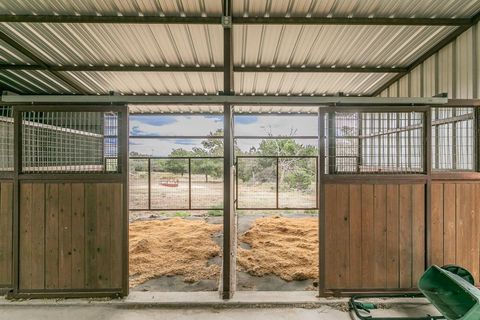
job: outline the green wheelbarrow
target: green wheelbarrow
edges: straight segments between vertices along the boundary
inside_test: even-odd
[[[480,320],[480,290],[474,286],[474,277],[466,270],[457,266],[446,266],[441,268],[435,265],[433,265],[425,272],[419,281],[418,287],[424,295],[438,310],[447,320]]]
[[[480,290],[474,286],[474,279],[470,272],[460,266],[448,265],[440,268],[434,264],[424,273],[419,281],[418,286],[421,293],[411,294],[394,294],[372,295],[363,295],[355,296],[350,299],[350,308],[360,320],[381,320],[404,319],[427,320],[441,319],[456,320],[480,320]],[[416,317],[372,317],[369,310],[376,309],[375,303],[362,302],[356,301],[359,299],[374,298],[406,298],[417,298],[426,297],[432,304],[443,316],[438,316],[428,315]]]

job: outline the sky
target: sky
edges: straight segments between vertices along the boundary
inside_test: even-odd
[[[130,120],[130,136],[204,136],[223,128],[223,117],[219,115],[181,115],[177,116],[159,115],[131,115]],[[281,136],[316,136],[318,132],[318,120],[316,116],[294,115],[269,116],[247,115],[236,115],[234,119],[235,136],[266,136],[270,135]],[[180,148],[190,150],[201,145],[201,139],[138,139],[130,138],[130,150],[154,156],[168,156],[173,149]],[[258,146],[261,140],[237,140],[237,144],[242,150],[247,151],[253,146]],[[303,140],[299,143],[316,145],[317,140]]]

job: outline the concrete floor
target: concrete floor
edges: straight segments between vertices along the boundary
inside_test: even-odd
[[[289,309],[124,309],[112,307],[96,306],[82,307],[7,307],[2,306],[0,310],[0,319],[3,320],[58,320],[70,319],[81,320],[107,320],[111,319],[120,320],[128,319],[141,320],[151,320],[155,319],[170,320],[184,320],[188,319],[203,320],[230,319],[228,320],[243,320],[247,318],[251,320],[259,319],[292,320],[298,319],[305,320],[343,320],[351,319],[348,313],[335,310],[325,306],[317,309],[297,309],[293,308]]]
[[[347,298],[318,298],[310,292],[238,292],[233,299],[227,301],[221,300],[217,292],[198,292],[168,293],[132,292],[129,296],[123,299],[42,299],[10,301],[0,297],[0,320],[27,320],[31,319],[40,320],[73,319],[77,320],[98,319],[113,319],[117,320],[128,319],[142,320],[147,319],[206,319],[228,319],[232,320],[257,319],[294,319],[340,320],[357,319],[348,312]],[[402,299],[374,299],[369,301],[377,303],[382,308],[372,311],[372,315],[378,317],[408,317],[423,316],[427,314],[438,315],[438,311],[425,299],[417,298],[404,298]]]

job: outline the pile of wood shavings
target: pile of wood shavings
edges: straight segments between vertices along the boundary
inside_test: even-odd
[[[220,248],[213,240],[213,236],[221,231],[222,226],[199,221],[187,220],[177,218],[160,221],[140,221],[130,224],[130,239],[129,243],[130,265],[130,286],[133,287],[148,280],[165,276],[182,276],[185,282],[194,282],[204,279],[218,279],[220,272],[220,265],[209,265],[209,259],[220,255]]]
[[[319,245],[318,236],[318,218],[288,218],[275,216],[256,219],[249,230],[239,237],[239,241],[243,242],[249,245],[250,249],[238,248],[238,264],[249,273],[255,276],[262,276],[270,274],[274,274],[287,281],[313,279],[317,279],[319,267],[318,256]]]

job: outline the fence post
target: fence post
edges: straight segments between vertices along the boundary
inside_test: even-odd
[[[148,183],[148,210],[151,210],[151,158],[147,158],[148,162],[148,171],[147,175]]]

